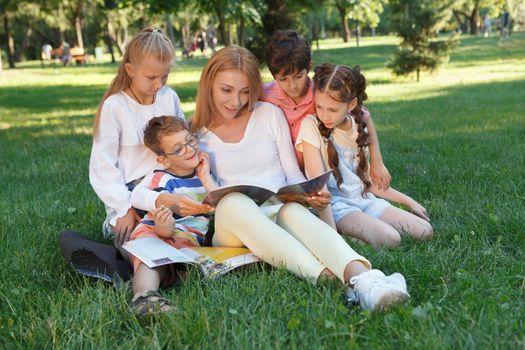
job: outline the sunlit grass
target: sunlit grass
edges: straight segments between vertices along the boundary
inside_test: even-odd
[[[130,288],[117,288],[76,275],[61,257],[56,235],[67,226],[100,241],[104,209],[88,183],[88,164],[91,148],[91,124],[99,101],[118,67],[107,62],[81,67],[40,67],[39,62],[22,63],[16,70],[5,69],[0,75],[0,232],[0,348],[222,348],[309,348],[342,349],[351,348],[512,349],[525,348],[525,252],[525,213],[523,172],[525,160],[525,33],[516,33],[509,39],[464,36],[447,64],[433,73],[423,73],[419,84],[414,77],[394,77],[385,65],[399,39],[392,37],[363,38],[358,49],[353,38],[346,45],[339,39],[322,40],[320,51],[314,51],[315,64],[327,61],[350,65],[360,64],[368,81],[368,106],[377,125],[384,160],[393,177],[393,186],[411,195],[428,208],[436,233],[433,241],[423,243],[404,238],[398,250],[378,250],[352,243],[353,247],[386,272],[402,271],[407,278],[411,299],[408,305],[396,307],[385,313],[372,313],[344,306],[343,287],[333,282],[314,287],[285,271],[259,266],[210,282],[202,281],[193,269],[184,285],[164,292],[181,308],[179,313],[163,317],[143,320],[129,312]],[[204,58],[198,55],[195,59],[177,61],[167,82],[179,93],[186,116],[193,114],[195,94]],[[263,80],[270,81],[272,76],[264,69]]]

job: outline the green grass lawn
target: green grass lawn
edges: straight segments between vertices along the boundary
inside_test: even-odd
[[[315,287],[281,269],[271,269],[261,265],[211,281],[203,281],[197,271],[192,270],[186,283],[165,293],[181,308],[178,313],[155,318],[139,318],[128,311],[131,289],[119,288],[72,273],[59,252],[57,234],[67,227],[102,241],[100,226],[105,216],[103,206],[89,185],[88,176],[92,121],[99,99],[115,73],[116,65],[104,64],[81,67],[40,67],[38,61],[19,65],[18,69],[0,72],[0,265],[0,348],[210,348],[438,348],[525,348],[525,98],[525,33],[517,33],[501,43],[498,38],[464,37],[447,65],[433,75],[423,73],[418,84],[414,78],[396,78],[384,67],[398,40],[393,37],[364,38],[360,48],[334,40],[323,41],[314,54],[315,63],[326,61],[361,66],[368,79],[369,107],[377,125],[384,159],[393,177],[393,186],[413,196],[427,207],[435,227],[434,241],[421,243],[404,238],[398,250],[377,250],[353,243],[355,248],[388,274],[400,270],[407,278],[411,300],[407,305],[397,306],[385,313],[372,313],[344,306],[343,287],[333,282]],[[194,113],[194,98],[203,58],[179,62],[170,75],[169,83],[180,95],[186,115]],[[272,78],[265,70],[265,80]]]

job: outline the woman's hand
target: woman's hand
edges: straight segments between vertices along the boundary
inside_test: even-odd
[[[388,170],[382,161],[383,160],[375,160],[375,161],[371,159],[370,166],[370,177],[372,181],[377,187],[380,190],[385,190],[389,188],[391,180],[391,176]]]
[[[331,201],[331,197],[332,197],[330,192],[325,190],[323,190],[317,193],[318,194],[308,196],[307,200],[310,206],[317,210],[318,211],[322,211],[328,207],[330,205]]]
[[[157,202],[157,206],[163,205],[171,209],[172,211],[181,216],[191,216],[204,213],[212,212],[215,208],[207,204],[200,203],[185,195],[181,194],[170,194],[164,193],[158,196]]]
[[[420,204],[414,200],[410,201],[412,202],[407,203],[407,206],[413,214],[420,217],[429,222],[430,222],[430,218],[428,216],[426,209]]]
[[[126,214],[122,217],[118,218],[116,222],[116,225],[112,228],[115,234],[115,241],[117,242],[118,246],[122,246],[125,242],[129,241],[132,232],[140,220],[140,218],[133,208],[130,208]]]

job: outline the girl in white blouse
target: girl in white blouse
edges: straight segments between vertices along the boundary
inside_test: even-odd
[[[180,106],[179,96],[170,88],[165,86],[171,67],[174,53],[172,45],[168,38],[158,30],[147,28],[137,34],[131,41],[125,53],[117,74],[100,102],[94,124],[93,143],[89,167],[89,174],[91,185],[105,206],[107,215],[103,225],[103,233],[108,238],[114,236],[116,246],[120,247],[127,240],[140,219],[131,204],[131,191],[134,184],[156,167],[156,156],[144,146],[143,135],[144,127],[155,116],[168,115],[185,118]],[[178,212],[176,203],[180,204],[180,198],[159,195],[156,191],[144,191],[142,199],[153,205],[162,204],[173,208]],[[205,206],[185,197],[186,204],[195,206],[199,212]]]

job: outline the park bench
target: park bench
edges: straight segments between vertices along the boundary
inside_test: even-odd
[[[74,59],[77,64],[87,64],[88,62],[88,55],[85,53],[83,48],[78,47],[74,47],[70,49],[70,51],[73,61]]]
[[[77,47],[72,47],[71,49],[70,47],[71,60],[73,60],[78,64],[87,64],[88,62],[88,54],[86,54],[83,48]],[[63,48],[57,48],[52,50],[52,57],[54,58],[61,59],[63,55]]]

